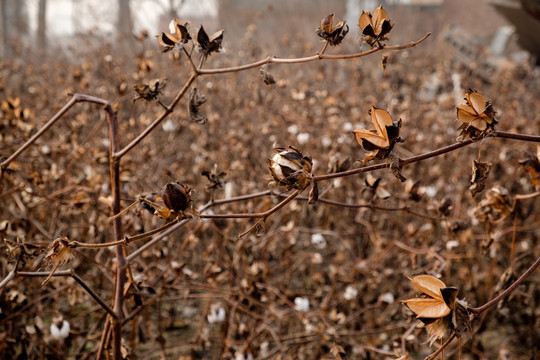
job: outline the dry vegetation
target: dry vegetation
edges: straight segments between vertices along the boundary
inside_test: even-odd
[[[121,355],[133,359],[190,358],[263,359],[393,359],[407,355],[414,360],[432,354],[424,327],[400,301],[419,295],[406,277],[428,273],[457,288],[470,307],[480,307],[510,285],[540,257],[538,208],[539,167],[536,143],[488,136],[450,152],[403,166],[400,174],[408,179],[401,183],[388,168],[318,182],[319,202],[307,204],[307,190],[264,221],[264,225],[239,238],[257,219],[192,219],[135,257],[128,256],[151,240],[146,238],[120,247],[130,259],[124,296]],[[274,147],[292,145],[313,159],[313,175],[333,173],[366,156],[355,140],[352,129],[372,127],[368,111],[372,105],[388,110],[394,119],[402,118],[400,136],[404,139],[387,159],[370,162],[388,164],[455,143],[459,133],[455,102],[471,87],[491,98],[499,121],[497,131],[540,135],[539,69],[518,67],[495,73],[487,80],[476,75],[474,63],[469,68],[422,46],[443,47],[428,41],[415,48],[392,52],[384,51],[358,59],[316,61],[305,64],[271,64],[264,69],[276,79],[276,85],[265,85],[258,69],[199,77],[193,83],[208,100],[199,109],[209,119],[203,126],[190,120],[186,95],[170,115],[123,158],[120,165],[121,207],[125,208],[144,193],[160,192],[164,185],[175,180],[191,187],[194,210],[217,200],[267,191],[271,176],[267,163]],[[117,247],[72,249],[74,253],[59,259],[51,246],[57,237],[94,245],[116,241],[113,229],[107,115],[100,105],[83,102],[72,107],[63,118],[3,170],[0,188],[0,231],[2,239],[0,310],[0,353],[2,358],[110,358],[114,344],[110,316],[81,285],[81,281],[112,310],[116,279]],[[92,59],[64,54],[44,61],[22,47],[17,58],[1,62],[0,156],[8,158],[71,98],[71,94],[82,93],[108,100],[117,113],[120,148],[128,144],[165,110],[155,101],[136,100],[133,86],[157,78],[168,78],[159,100],[168,105],[193,72],[185,55],[161,54],[153,36],[135,44],[136,57],[117,56],[113,44],[102,45]],[[538,355],[540,281],[537,270],[500,302],[473,320],[472,332],[461,337],[462,359],[535,359]],[[269,55],[263,41],[271,42],[283,57],[312,55],[323,47],[314,33],[271,33],[252,26],[230,39],[225,28],[224,54],[212,54],[202,68],[222,68],[262,59]],[[265,212],[284,198],[278,188],[271,194],[211,206],[203,214]],[[140,205],[118,218],[124,234],[130,237],[162,226],[165,222]],[[473,197],[470,192],[473,159],[493,164],[483,190]],[[360,44],[352,35],[339,47],[328,47],[326,54],[358,53]],[[51,336],[51,323],[70,322],[70,336],[62,340]],[[434,75],[441,81],[431,100],[422,95]],[[446,358],[457,358],[457,340],[444,350]],[[44,277],[60,262],[55,275],[43,286]],[[380,68],[381,56],[389,56],[386,69]],[[221,176],[212,183],[203,172]],[[396,45],[390,32],[388,45]]]

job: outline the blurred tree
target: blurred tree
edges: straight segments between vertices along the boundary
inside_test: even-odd
[[[41,50],[46,49],[47,41],[47,24],[46,20],[47,0],[39,0],[38,7],[38,21],[37,34],[36,38],[38,43],[37,44],[37,48]]]
[[[24,35],[28,33],[28,18],[27,5],[27,1],[21,0],[14,0],[14,14],[13,18],[14,22],[14,27],[18,35]]]
[[[7,0],[0,0],[0,5],[2,29],[2,53],[4,57],[10,57],[11,55],[11,50],[9,44],[9,29],[7,21],[8,17],[7,12],[7,6],[8,8]]]
[[[118,31],[121,36],[127,36],[131,37],[133,27],[133,23],[130,4],[130,0],[118,0],[118,20],[117,25]]]
[[[123,40],[119,42],[119,49],[123,54],[133,49],[132,44],[134,40],[133,33],[133,22],[131,10],[131,5],[130,0],[118,0],[118,15],[117,28],[118,32],[117,34]]]

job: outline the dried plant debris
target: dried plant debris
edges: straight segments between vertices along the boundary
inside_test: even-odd
[[[371,173],[367,173],[364,180],[366,187],[363,191],[369,195],[370,200],[377,198],[385,200],[391,197],[391,193],[385,189],[382,183],[382,178],[373,176]]]
[[[226,171],[220,171],[216,163],[211,170],[203,170],[200,174],[204,176],[209,180],[210,184],[206,187],[208,190],[213,189],[223,188],[224,184],[225,186],[227,173]]]
[[[212,52],[218,52],[222,49],[221,45],[223,40],[223,29],[216,32],[211,36],[207,34],[203,26],[201,25],[197,33],[196,41],[198,45],[198,49],[205,57],[209,56]]]
[[[482,93],[469,89],[465,96],[466,104],[460,104],[457,108],[457,119],[462,122],[462,123],[458,130],[462,130],[461,135],[467,135],[470,137],[475,137],[494,127],[498,122],[495,118],[495,112],[492,105],[491,100],[487,101]]]
[[[488,223],[495,224],[502,222],[511,214],[512,210],[510,196],[508,190],[501,186],[494,186],[486,192],[485,197],[480,202],[473,212],[474,216],[480,220]]]
[[[340,44],[348,32],[349,28],[345,21],[343,20],[334,25],[335,14],[332,13],[321,20],[320,27],[316,30],[316,34],[320,37],[327,41],[331,46],[335,46]]]
[[[261,67],[259,71],[264,83],[267,85],[273,85],[276,83],[275,79],[272,74],[267,71],[265,67]]]
[[[430,275],[420,275],[410,279],[414,287],[423,293],[423,297],[415,298],[403,301],[412,312],[416,314],[418,319],[425,323],[427,328],[430,345],[437,339],[441,339],[449,332],[455,332],[458,337],[467,331],[471,331],[471,326],[467,308],[469,307],[465,301],[457,299],[458,288],[452,287],[448,287],[440,280]]]
[[[399,136],[399,132],[401,125],[401,120],[393,122],[391,117],[387,111],[372,106],[369,112],[372,122],[375,126],[375,130],[357,129],[353,131],[356,140],[365,150],[369,152],[363,161],[364,164],[373,159],[378,158],[382,159],[388,157],[392,150],[396,142],[404,141]]]
[[[491,163],[474,160],[473,162],[472,171],[471,185],[470,185],[469,189],[473,197],[478,193],[483,191],[492,165]]]
[[[363,11],[359,19],[359,26],[362,32],[363,37],[367,44],[371,46],[381,46],[381,41],[387,40],[387,36],[393,26],[389,20],[386,12],[381,5],[374,11],[373,16],[371,13]]]
[[[144,84],[138,84],[134,86],[135,92],[136,90],[137,96],[133,100],[134,102],[139,99],[143,99],[147,101],[158,100],[158,97],[162,92],[167,82],[167,78],[161,78],[157,79],[154,79]]]
[[[188,105],[188,113],[192,121],[196,122],[198,124],[203,125],[207,123],[207,117],[201,113],[199,108],[206,102],[206,97],[197,88],[193,88],[190,93]]]
[[[41,248],[38,246],[24,242],[19,235],[16,239],[16,241],[5,238],[3,240],[6,247],[7,254],[10,259],[15,259],[19,260],[24,261],[30,258],[36,257],[41,252]]]
[[[188,23],[183,23],[176,19],[173,19],[169,25],[169,29],[172,33],[167,33],[163,32],[159,35],[157,37],[162,52],[167,52],[176,48],[176,49],[181,50],[186,43],[192,39],[187,29]]]
[[[52,269],[48,277],[43,281],[42,285],[44,285],[48,282],[60,265],[64,264],[74,259],[74,254],[69,239],[65,237],[62,237],[55,240],[52,244],[44,259],[46,266],[51,267],[52,265]]]
[[[540,145],[537,149],[536,154],[529,152],[524,152],[523,157],[519,162],[520,166],[528,173],[531,182],[535,189],[538,189],[540,184]]]

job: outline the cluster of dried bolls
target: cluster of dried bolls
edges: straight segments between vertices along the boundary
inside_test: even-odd
[[[192,38],[188,30],[188,23],[183,23],[176,19],[173,19],[169,25],[169,29],[171,33],[167,33],[163,32],[159,35],[157,35],[158,42],[161,47],[162,52],[167,52],[173,50],[173,49],[182,50],[184,47]],[[212,53],[221,51],[221,46],[223,39],[223,29],[218,31],[210,36],[206,32],[203,26],[201,25],[195,37],[196,45],[197,50],[205,57],[209,56]]]
[[[382,7],[382,5],[377,8],[373,14],[363,11],[359,19],[358,24],[361,30],[364,41],[372,47],[376,46],[380,47],[382,46],[381,42],[387,40],[387,36],[393,26],[388,18],[386,11]],[[328,42],[332,47],[340,44],[350,29],[344,20],[343,20],[334,25],[335,14],[330,14],[322,19],[320,25],[316,31],[317,35]]]

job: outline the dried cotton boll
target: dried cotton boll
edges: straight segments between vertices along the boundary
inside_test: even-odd
[[[288,189],[296,188],[302,190],[306,188],[311,182],[312,176],[311,172],[312,168],[312,161],[310,157],[302,155],[296,148],[292,147],[280,148],[275,149],[276,153],[270,160],[270,169],[275,182],[279,185],[284,186]]]

